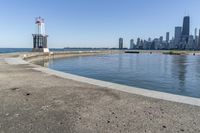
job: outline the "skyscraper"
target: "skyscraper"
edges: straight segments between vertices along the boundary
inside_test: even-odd
[[[175,38],[179,38],[180,40],[181,37],[182,27],[178,26],[176,27],[175,28]]]
[[[159,40],[161,45],[163,42],[163,36],[160,36]]]
[[[182,27],[178,26],[176,28],[175,26],[175,30],[174,34],[175,32],[174,38],[175,36],[174,41],[174,46],[171,48],[179,48],[180,46],[181,37],[182,31]]]
[[[194,37],[197,37],[197,28],[195,28],[194,35]]]
[[[194,49],[197,49],[198,47],[198,39],[197,32],[197,28],[195,28],[194,35]]]
[[[160,47],[160,40],[157,38],[155,38],[153,42],[154,46],[153,46],[155,50],[158,50]]]
[[[136,42],[137,48],[139,48],[141,42],[139,37],[138,39],[137,37],[137,44]]]
[[[139,47],[139,49],[143,49],[144,43],[145,42],[141,39]]]
[[[119,38],[119,49],[123,49],[123,38]]]
[[[199,33],[198,42],[198,50],[200,50],[200,31],[199,29]]]
[[[169,43],[169,37],[170,33],[168,32],[166,32],[166,42]]]
[[[194,39],[193,35],[191,35],[189,36],[188,45],[186,45],[186,49],[189,50],[193,50],[194,48]]]
[[[181,36],[183,42],[184,40],[187,44],[188,42],[190,31],[190,17],[189,16],[185,16],[183,20],[183,25],[182,34],[182,38]]]
[[[134,49],[134,39],[131,39],[130,42],[130,49]]]

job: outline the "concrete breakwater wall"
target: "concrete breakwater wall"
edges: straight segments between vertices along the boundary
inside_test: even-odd
[[[99,51],[70,51],[58,52],[42,53],[24,53],[20,55],[20,57],[29,62],[33,62],[41,60],[46,60],[58,58],[74,57],[77,56],[90,56],[94,55],[111,54],[117,54],[124,53],[124,51],[112,50],[101,50]]]

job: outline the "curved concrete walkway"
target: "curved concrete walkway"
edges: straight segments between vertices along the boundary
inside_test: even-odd
[[[18,58],[1,58],[0,63],[0,132],[39,132],[43,133],[48,132],[79,132],[83,133],[94,132],[103,132],[107,133],[128,132],[141,133],[145,132],[154,133],[173,133],[175,132],[200,133],[200,114],[199,99],[195,98],[186,97],[152,91],[144,90],[110,83],[81,77],[51,70],[27,63]]]

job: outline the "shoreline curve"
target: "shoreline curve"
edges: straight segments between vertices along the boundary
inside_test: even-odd
[[[187,104],[191,105],[200,106],[200,98],[196,98],[192,97],[179,95],[163,92],[151,90],[135,87],[128,86],[115,83],[108,82],[85,77],[58,71],[40,66],[33,63],[34,61],[43,60],[47,55],[39,53],[23,53],[19,54],[18,52],[19,56],[17,57],[5,58],[5,61],[9,64],[28,64],[36,67],[32,69],[42,72],[53,75],[55,75],[62,78],[69,79],[80,82],[94,85],[120,91],[123,92],[139,95],[147,97],[159,99],[174,102]],[[94,55],[105,54],[122,53],[122,51],[88,51],[80,52],[74,51],[76,52],[59,52],[55,53],[58,55],[54,55],[54,58],[61,58],[79,56],[90,56]]]

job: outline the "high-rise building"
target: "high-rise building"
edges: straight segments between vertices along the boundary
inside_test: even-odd
[[[194,37],[197,37],[197,28],[195,28],[194,33]]]
[[[194,48],[194,39],[193,35],[191,35],[189,36],[188,45],[186,45],[186,49],[189,50],[193,50]]]
[[[180,39],[181,37],[182,27],[178,26],[176,27],[175,28],[175,38],[176,38]]]
[[[199,30],[198,43],[198,50],[200,50],[200,30]]]
[[[131,39],[130,42],[130,49],[134,49],[134,39]]]
[[[197,49],[198,45],[198,39],[197,32],[197,28],[195,28],[194,33],[194,49]]]
[[[175,45],[175,41],[174,43],[175,40],[173,36],[169,43],[169,49],[175,49],[176,48]]]
[[[169,38],[170,34],[169,32],[166,32],[166,42],[169,43],[169,40],[170,36]]]
[[[140,42],[140,38],[137,38],[137,47],[139,47],[141,40]]]
[[[153,41],[154,47],[155,50],[159,50],[160,48],[160,40],[157,38],[156,37]]]
[[[176,28],[175,26],[175,30],[174,34],[175,32],[174,39],[174,46],[171,47],[173,48],[179,48],[180,46],[181,37],[182,31],[182,27],[178,26]]]
[[[190,17],[189,16],[185,16],[183,20],[183,21],[182,36],[181,34],[182,38],[181,36],[183,42],[184,40],[187,44],[188,42],[190,31]]]
[[[163,36],[160,36],[159,41],[161,45],[163,42]]]
[[[141,39],[139,47],[139,49],[143,49],[144,43],[145,42]]]
[[[123,49],[123,38],[119,38],[119,49]]]

